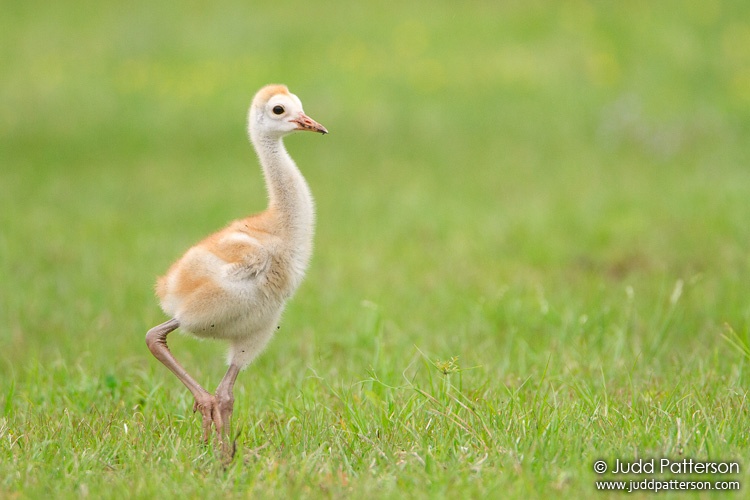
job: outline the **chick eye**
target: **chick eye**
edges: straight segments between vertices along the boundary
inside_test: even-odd
[[[279,115],[283,114],[285,110],[283,106],[279,105],[277,105],[273,107],[272,110],[275,115]]]

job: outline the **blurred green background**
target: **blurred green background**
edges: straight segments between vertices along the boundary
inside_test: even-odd
[[[143,331],[163,319],[152,296],[152,280],[190,244],[232,219],[264,208],[264,186],[244,131],[246,108],[256,89],[269,82],[284,82],[303,99],[307,112],[333,132],[325,138],[292,137],[286,143],[315,191],[319,216],[316,253],[308,280],[288,314],[290,335],[273,346],[279,351],[309,349],[326,358],[330,343],[369,343],[358,333],[363,299],[377,304],[393,324],[395,345],[415,344],[447,354],[465,353],[490,366],[507,327],[508,290],[553,301],[558,314],[588,314],[585,303],[624,302],[630,285],[646,310],[669,293],[675,280],[701,281],[683,336],[686,342],[724,322],[746,325],[750,199],[748,127],[750,123],[750,26],[744,2],[536,2],[408,3],[386,7],[351,3],[191,3],[11,2],[3,6],[1,104],[2,170],[0,181],[3,373],[16,373],[31,359],[93,357],[86,362],[108,367],[121,355],[144,358]],[[527,333],[538,340],[540,315],[530,307]]]
[[[415,344],[447,354],[466,352],[490,365],[504,336],[508,291],[553,300],[557,314],[588,314],[586,303],[626,302],[625,287],[632,287],[646,310],[669,293],[675,280],[701,281],[684,341],[724,322],[747,324],[749,214],[750,26],[744,2],[535,2],[407,3],[385,7],[373,4],[294,2],[281,4],[237,2],[199,3],[11,2],[3,6],[1,104],[2,170],[0,181],[3,373],[18,371],[30,359],[94,357],[86,362],[109,367],[121,355],[145,357],[141,338],[147,328],[163,319],[152,296],[152,280],[191,243],[233,219],[265,207],[263,182],[244,132],[246,108],[256,89],[269,82],[284,82],[303,99],[307,112],[333,132],[325,138],[292,137],[286,143],[315,191],[319,216],[316,253],[308,280],[288,314],[290,335],[273,346],[280,351],[308,348],[325,357],[332,343],[368,343],[359,333],[363,299],[378,305],[393,324],[395,345]],[[526,332],[538,339],[538,327]]]
[[[20,406],[38,403],[39,372],[64,366],[61,385],[85,377],[126,385],[141,376],[172,382],[143,346],[146,329],[165,320],[152,293],[153,281],[185,248],[229,221],[265,208],[263,180],[245,134],[245,112],[255,91],[268,82],[284,83],[303,100],[306,112],[329,129],[329,136],[293,135],[285,143],[314,190],[318,215],[315,255],[306,281],[289,306],[278,338],[237,383],[254,386],[240,404],[247,408],[275,377],[290,382],[307,369],[343,382],[362,379],[376,349],[397,378],[419,350],[439,359],[458,356],[463,366],[479,366],[490,385],[551,369],[557,375],[621,377],[634,365],[669,385],[680,377],[674,366],[724,358],[741,368],[742,360],[720,338],[726,322],[744,335],[750,322],[750,3],[739,1],[404,2],[387,4],[355,2],[40,2],[1,2],[0,35],[0,395],[14,392]],[[172,346],[197,377],[218,381],[225,346],[175,337]]]

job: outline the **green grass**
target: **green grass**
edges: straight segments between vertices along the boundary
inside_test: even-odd
[[[745,2],[468,2],[420,2],[389,6],[292,1],[261,6],[229,1],[206,5],[171,2],[4,2],[0,19],[0,417],[0,497],[304,497],[423,498],[594,496],[596,478],[593,461],[668,457],[741,463],[741,474],[707,478],[741,481],[744,491],[750,478],[750,420],[747,397],[750,358],[750,9]],[[269,349],[237,379],[235,409],[237,460],[223,469],[214,448],[203,446],[189,393],[145,348],[146,329],[165,320],[152,293],[153,281],[187,246],[234,218],[261,210],[266,202],[262,179],[244,132],[246,108],[255,90],[268,82],[284,82],[302,98],[307,112],[331,131],[329,137],[295,136],[286,141],[316,195],[319,218],[313,264]],[[213,388],[224,374],[224,345],[175,336],[169,345],[198,380]]]

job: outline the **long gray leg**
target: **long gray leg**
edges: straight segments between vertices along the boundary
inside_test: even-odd
[[[167,346],[167,335],[179,327],[179,321],[175,319],[170,320],[152,328],[146,333],[146,344],[154,356],[163,364],[176,375],[179,380],[188,388],[195,398],[193,411],[200,410],[203,418],[202,424],[204,441],[208,443],[212,422],[221,440],[223,427],[222,413],[216,397],[210,394],[193,379],[175,358]],[[234,379],[229,386],[230,396]],[[229,414],[231,417],[231,408]]]
[[[239,372],[239,366],[233,363],[229,367],[225,375],[216,390],[216,397],[218,405],[220,417],[224,425],[224,433],[223,440],[226,453],[230,453],[229,448],[231,441],[231,419],[233,411],[234,396],[233,395],[233,388]],[[233,449],[231,453],[233,456]]]

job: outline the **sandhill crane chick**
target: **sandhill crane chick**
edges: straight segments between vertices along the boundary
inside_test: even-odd
[[[156,291],[164,312],[173,318],[147,331],[146,342],[153,355],[176,375],[195,397],[193,410],[202,413],[203,439],[208,441],[213,426],[226,452],[233,409],[233,387],[239,371],[249,364],[266,346],[276,329],[284,306],[302,281],[312,252],[315,214],[312,194],[304,178],[285,148],[282,139],[293,132],[302,130],[327,134],[327,129],[305,114],[300,100],[283,85],[270,85],[261,89],[253,99],[248,116],[248,133],[260,161],[268,193],[268,208],[261,213],[230,223],[227,227],[197,243],[172,265],[166,274],[157,280]],[[167,346],[167,335],[178,328],[200,338],[222,339],[229,343],[228,369],[213,395],[194,380],[175,358]]]

